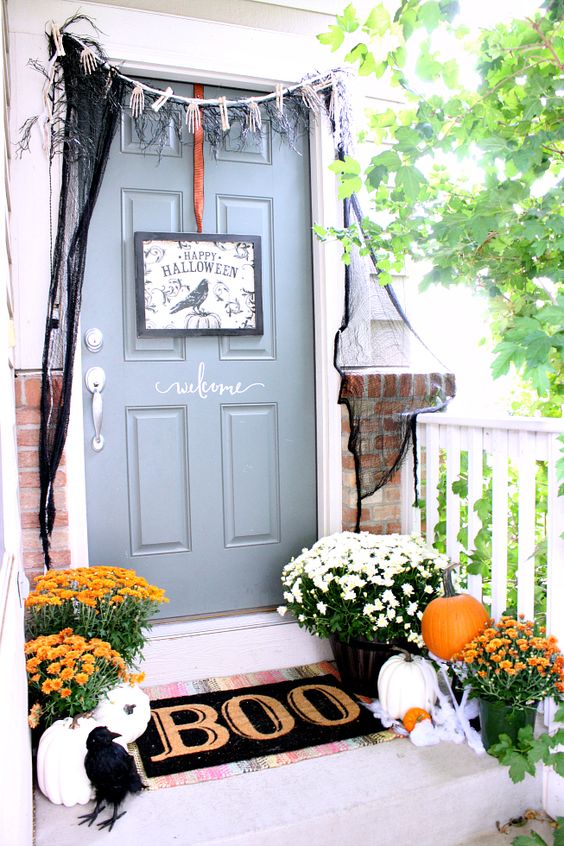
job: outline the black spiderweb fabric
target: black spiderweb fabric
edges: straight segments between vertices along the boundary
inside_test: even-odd
[[[334,362],[341,376],[339,403],[345,405],[348,412],[350,432],[347,446],[354,458],[357,501],[355,531],[361,531],[362,502],[387,484],[402,465],[410,446],[413,450],[414,486],[414,505],[418,502],[417,415],[424,412],[435,412],[444,409],[455,392],[454,377],[430,351],[414,329],[401,304],[392,285],[379,286],[378,269],[374,255],[368,248],[368,257],[364,260],[356,253],[345,270],[345,306],[343,322],[336,336]],[[361,235],[363,217],[358,198],[354,195],[344,202],[344,226],[355,223]],[[371,326],[371,301],[376,297],[388,320],[383,322],[379,338],[366,337],[366,329]],[[398,324],[409,337],[411,363],[399,368],[391,367],[389,363],[395,352],[396,364],[401,361],[401,345],[392,328]],[[367,313],[362,313],[362,301],[368,301]],[[386,350],[383,356],[379,344]]]
[[[122,82],[115,74],[84,74],[80,62],[80,51],[71,39],[62,34],[66,60],[59,64],[60,76],[55,81],[55,92],[58,96],[63,88],[63,96],[54,107],[65,112],[57,117],[61,119],[59,139],[52,139],[62,145],[62,172],[57,231],[53,253],[42,368],[41,409],[39,456],[40,474],[40,531],[46,567],[50,566],[49,541],[55,521],[54,481],[64,448],[69,419],[74,356],[81,302],[89,224],[95,205],[120,112]],[[55,45],[51,40],[51,49],[55,52]]]

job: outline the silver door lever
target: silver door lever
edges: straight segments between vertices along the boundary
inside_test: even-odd
[[[92,416],[94,427],[94,436],[91,442],[91,447],[95,452],[99,452],[103,449],[104,443],[104,439],[101,433],[103,414],[103,403],[101,393],[105,385],[106,378],[104,370],[100,367],[90,367],[85,375],[85,384],[87,388],[92,395]]]

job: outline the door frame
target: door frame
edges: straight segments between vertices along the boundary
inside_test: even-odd
[[[334,338],[343,318],[344,276],[337,244],[321,242],[312,235],[312,255],[314,332],[317,488],[317,513],[319,538],[342,528],[341,408],[338,404],[339,377],[333,363]],[[118,46],[111,42],[104,44],[112,61],[114,50],[117,58],[126,59],[121,68],[129,75],[217,84],[270,91],[278,81],[288,85],[288,80],[272,74],[238,74],[234,66],[236,50],[226,61],[229,69],[217,71],[217,53],[188,67],[178,66],[178,51],[132,46],[127,51],[121,41]],[[87,539],[86,484],[84,462],[84,426],[91,422],[82,418],[82,367],[81,344],[77,344],[72,401],[66,451],[70,551],[72,566],[83,566],[88,559]],[[327,168],[334,159],[334,146],[328,120],[321,118],[310,121],[310,184],[312,221],[327,226],[340,224],[341,204],[337,199],[336,178]],[[163,623],[155,627],[158,637],[210,633],[216,619],[218,631],[249,630],[250,617],[253,617],[252,627],[297,625],[272,613],[259,612],[255,615],[238,615],[177,623]],[[209,43],[217,45],[218,38],[226,38],[226,25],[205,21],[190,22],[204,29]],[[147,17],[147,25],[156,23],[154,14],[123,9],[119,10],[121,33],[128,32],[125,19],[135,15],[139,32],[139,18]],[[98,14],[98,24],[105,33],[116,32],[116,20],[105,22],[105,15]],[[116,14],[116,9],[97,7],[100,11]],[[245,51],[241,50],[241,62],[245,62]]]

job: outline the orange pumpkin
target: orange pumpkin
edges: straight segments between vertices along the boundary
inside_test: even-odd
[[[451,566],[445,570],[443,577],[444,597],[434,598],[425,609],[421,621],[421,633],[426,646],[434,655],[445,660],[449,660],[481,631],[489,618],[487,611],[477,599],[468,594],[456,594],[452,583]]]
[[[417,707],[413,707],[407,711],[403,718],[403,724],[407,731],[410,732],[414,729],[417,724],[425,720],[431,720],[430,714],[424,709]]]

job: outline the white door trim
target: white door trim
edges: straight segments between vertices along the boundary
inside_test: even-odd
[[[312,238],[313,273],[318,501],[317,505],[319,537],[340,530],[342,517],[341,412],[338,402],[339,378],[333,364],[334,335],[341,323],[344,291],[343,274],[337,246],[324,244]],[[67,443],[68,500],[72,566],[83,566],[88,559],[83,438],[81,351],[77,348],[72,408]],[[301,662],[300,653],[305,656],[304,663],[326,655],[326,647],[301,631],[296,638],[297,625],[284,620],[284,625],[276,625],[275,615],[258,614],[252,625],[249,615],[200,620],[175,625],[174,634],[169,629],[171,638],[209,634],[215,630],[230,637],[230,632],[248,633],[250,629],[277,632],[280,649],[276,659],[279,667]],[[312,220],[325,225],[337,224],[340,217],[340,205],[336,197],[335,178],[328,168],[335,155],[328,121],[321,119],[312,121],[310,145]],[[178,52],[167,56],[166,50],[159,50],[160,60],[154,62],[155,46],[150,49],[140,48],[135,61],[125,61],[124,71],[132,75],[144,75],[190,81],[196,79],[217,81],[220,74],[212,62],[198,67],[178,67]],[[225,73],[222,77],[223,84],[242,85],[263,89],[271,87],[273,78],[270,74],[252,76],[242,71]],[[121,9],[120,16],[135,14],[137,34],[139,30],[139,18],[145,16],[155,24],[155,15]],[[214,43],[213,30],[217,27],[217,35],[225,31],[225,25],[205,22],[209,43]],[[155,628],[155,646],[167,638],[167,623]],[[197,672],[212,675],[218,673],[212,656],[208,665],[199,667]],[[112,33],[112,25],[99,21],[105,33]],[[117,48],[113,43],[106,44],[110,57]],[[229,672],[243,672],[242,665],[237,664]],[[122,20],[121,37],[128,31]],[[131,50],[124,50],[124,57],[131,54]],[[228,651],[233,656],[232,642]]]

